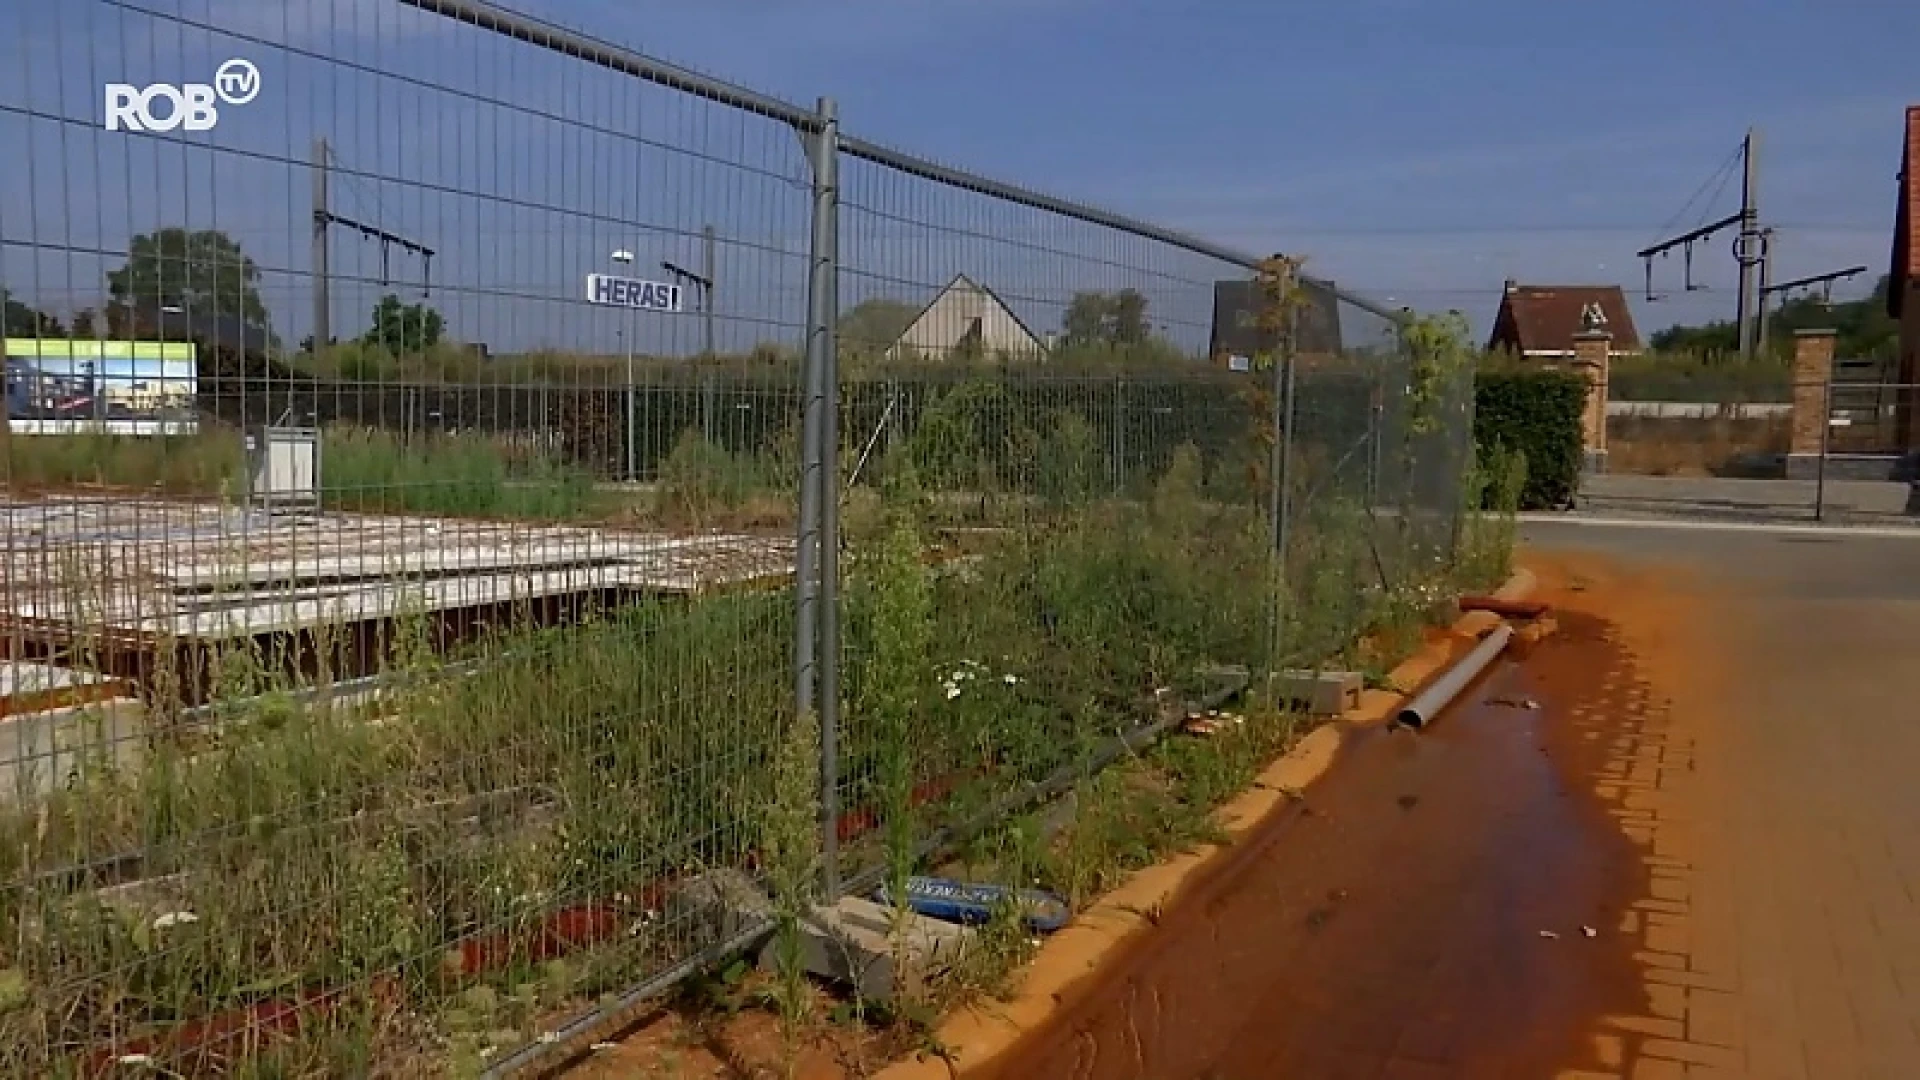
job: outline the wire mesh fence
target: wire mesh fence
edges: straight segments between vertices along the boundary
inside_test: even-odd
[[[20,166],[0,177],[0,276],[7,293],[0,847],[0,1072],[72,1075],[123,1059],[184,1073],[395,1074],[517,1067],[563,1035],[682,976],[755,928],[685,901],[688,883],[725,871],[785,895],[825,866],[827,891],[860,888],[1077,780],[1166,725],[1171,705],[1217,677],[1348,658],[1386,610],[1441,601],[1458,558],[1470,418],[1463,374],[1404,340],[1394,319],[1326,283],[1292,281],[1284,332],[1268,325],[1261,261],[1152,226],[945,169],[838,133],[830,108],[798,109],[485,4],[437,0],[248,7],[169,0],[84,0],[9,13],[12,54],[0,69],[0,139]],[[218,127],[195,128],[196,100],[215,104]],[[178,102],[140,88],[185,78]],[[256,82],[227,80],[237,56]]]

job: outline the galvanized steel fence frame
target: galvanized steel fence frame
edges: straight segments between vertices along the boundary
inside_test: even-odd
[[[700,75],[607,42],[477,0],[392,0],[397,4],[785,127],[801,141],[808,228],[798,405],[799,426],[792,592],[791,709],[817,717],[822,895],[870,887],[881,873],[868,854],[840,852],[846,793],[846,613],[843,510],[851,490],[881,465],[873,450],[915,393],[931,400],[944,391],[940,378],[905,376],[911,392],[887,382],[878,426],[871,432],[842,430],[855,414],[870,418],[874,384],[842,371],[843,283],[860,276],[909,282],[915,271],[844,253],[843,226],[849,219],[930,233],[948,232],[998,253],[1003,265],[1035,259],[1050,293],[1070,289],[1073,263],[1103,263],[1119,281],[1152,279],[1197,298],[1210,270],[1256,275],[1273,269],[1267,258],[1130,217],[947,166],[846,134],[834,101],[824,98],[810,109]],[[1361,562],[1343,569],[1340,588],[1387,588],[1415,573],[1412,562],[1444,563],[1459,540],[1460,490],[1470,463],[1470,373],[1425,371],[1397,336],[1408,315],[1303,274],[1340,314],[1368,323],[1373,347],[1354,356],[1311,357],[1284,339],[1264,369],[1241,374],[1209,371],[1067,375],[988,374],[1014,395],[999,417],[1030,435],[1073,410],[1087,417],[1108,409],[1110,445],[1101,451],[1112,495],[1135,490],[1136,472],[1159,470],[1172,443],[1203,440],[1210,422],[1271,426],[1262,490],[1210,497],[1259,511],[1282,597],[1319,554],[1293,542],[1303,519],[1340,497],[1352,515]],[[1158,736],[1167,726],[1164,717],[1112,732],[1071,761],[995,793],[983,808],[928,829],[915,846],[922,855],[1047,797]],[[756,935],[758,927],[717,938],[688,938],[693,947],[553,1033],[490,1061],[489,1073],[507,1074],[566,1047]],[[1173,381],[1214,397],[1151,447],[1137,445],[1136,428],[1144,394],[1165,394]],[[295,386],[274,387],[270,368],[260,389],[239,375],[238,417],[248,423],[270,422],[275,411],[321,410]],[[1039,225],[1013,226],[983,210],[970,222],[934,221],[917,194],[936,190],[1017,211]],[[400,390],[404,425],[469,407],[443,385]],[[610,381],[597,394],[621,403],[626,446],[621,479],[633,480],[638,392],[630,373],[622,390]],[[747,379],[726,389],[727,401],[762,404],[785,396],[777,381]],[[189,23],[181,13],[117,0],[97,2],[165,25]],[[1017,228],[1063,229],[1086,229],[1095,254],[1052,236],[1017,235]],[[1266,658],[1277,663],[1286,612],[1275,599]],[[711,377],[698,391],[703,429],[711,437],[716,390]],[[647,402],[660,398],[685,415],[678,388],[647,388]],[[389,427],[388,387],[376,386],[376,427]],[[850,205],[844,165],[860,168],[864,189]],[[15,105],[14,114],[70,126],[77,121]],[[1439,408],[1417,416],[1406,403],[1417,394],[1438,398]],[[1032,496],[1024,478],[1007,497],[1018,515]],[[543,402],[529,428],[543,440],[552,415]],[[378,73],[378,60],[321,58]],[[1263,383],[1264,397],[1242,405],[1234,395]],[[561,112],[550,117],[557,127],[584,123]],[[69,246],[33,235],[36,250]],[[1000,482],[1027,465],[1002,462]],[[1331,624],[1315,631],[1335,635],[1357,627]],[[218,27],[194,22],[195,33],[222,34]],[[1059,306],[1058,294],[1024,302]],[[366,408],[364,386],[351,414]]]

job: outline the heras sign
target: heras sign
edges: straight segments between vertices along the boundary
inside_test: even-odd
[[[590,303],[672,313],[682,312],[682,287],[678,285],[590,273],[586,279],[587,298]]]

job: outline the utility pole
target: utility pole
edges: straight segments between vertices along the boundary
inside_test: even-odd
[[[436,252],[431,248],[377,226],[364,223],[332,211],[329,200],[330,148],[325,138],[315,138],[313,146],[313,236],[315,349],[330,343],[330,262],[328,230],[336,226],[351,230],[381,245],[381,285],[387,285],[390,279],[390,249],[396,246],[423,259],[423,294],[431,296],[431,265]],[[350,184],[354,181],[352,172],[344,172],[344,176]]]
[[[1756,324],[1758,290],[1756,284],[1756,273],[1765,256],[1754,247],[1764,245],[1764,237],[1758,227],[1757,186],[1757,155],[1759,136],[1757,130],[1749,128],[1743,146],[1743,174],[1739,232],[1735,237],[1734,254],[1739,266],[1739,287],[1737,315],[1741,356],[1750,358],[1754,355],[1756,344]]]
[[[703,435],[709,440],[713,440],[716,421],[716,378],[711,362],[716,356],[714,298],[715,291],[716,231],[710,223],[702,228],[702,272],[697,273],[668,260],[662,261],[661,266],[677,280],[689,283],[698,288],[703,325],[703,357],[709,362],[702,376],[701,413]]]
[[[716,230],[710,223],[703,228],[703,270],[706,281],[702,296],[702,304],[704,319],[704,352],[709,357],[715,356],[715,298],[717,278],[716,271]]]
[[[313,287],[313,346],[315,356],[331,342],[328,227],[330,222],[328,182],[328,147],[325,138],[315,138],[313,145],[312,261],[314,278]]]
[[[1759,291],[1756,285],[1771,233],[1759,227],[1757,154],[1760,138],[1757,130],[1749,128],[1742,142],[1740,152],[1743,169],[1741,207],[1737,212],[1636,252],[1645,265],[1646,297],[1649,301],[1660,299],[1653,290],[1652,258],[1680,249],[1685,265],[1684,290],[1690,292],[1705,289],[1693,281],[1693,246],[1729,228],[1736,229],[1732,252],[1739,269],[1739,283],[1736,312],[1740,354],[1751,357],[1756,347],[1756,315],[1760,312]]]
[[[716,234],[713,226],[707,224],[702,231],[702,272],[697,273],[669,260],[662,260],[661,267],[676,279],[697,287],[704,321],[704,354],[714,356],[715,340],[714,296],[716,289]]]
[[[1762,351],[1768,348],[1770,340],[1770,323],[1772,286],[1774,265],[1774,242],[1775,230],[1768,228],[1761,230],[1761,258],[1758,295],[1758,346]]]

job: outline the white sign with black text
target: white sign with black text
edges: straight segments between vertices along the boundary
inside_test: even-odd
[[[670,313],[677,313],[683,311],[683,289],[680,285],[590,273],[585,280],[588,302],[598,305],[622,307]]]

